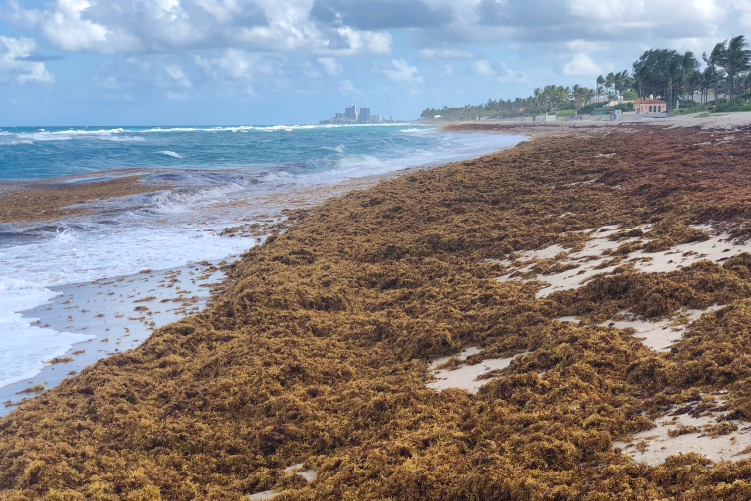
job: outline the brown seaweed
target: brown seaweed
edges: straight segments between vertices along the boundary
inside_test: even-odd
[[[527,499],[748,499],[751,492],[751,461],[713,463],[695,454],[674,456],[658,467],[639,465],[611,447],[613,439],[651,428],[659,413],[708,391],[725,390],[731,416],[751,420],[751,255],[734,256],[720,265],[704,261],[672,273],[638,273],[624,266],[577,289],[536,299],[539,283],[497,282],[504,265],[497,263],[519,250],[538,249],[554,243],[573,248],[587,239],[576,231],[616,224],[624,230],[649,223],[654,225],[641,239],[671,245],[702,237],[687,225],[750,218],[751,143],[745,130],[741,139],[700,149],[692,146],[712,135],[696,130],[631,126],[559,137],[541,137],[495,155],[418,172],[331,200],[301,215],[285,233],[273,236],[229,266],[224,292],[203,312],[157,330],[139,348],[104,359],[21,406],[0,422],[0,499],[242,499],[245,494],[274,489],[281,499]],[[427,361],[473,345],[483,346],[486,358],[530,351],[472,395],[460,390],[429,391]],[[627,331],[593,325],[623,310],[649,317],[665,316],[684,306],[701,307],[717,302],[730,305],[698,321],[668,353],[653,353]],[[283,469],[298,462],[316,470],[318,478],[309,484]],[[566,313],[591,319],[581,325],[553,320]]]

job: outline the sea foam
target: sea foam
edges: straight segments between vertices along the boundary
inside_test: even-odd
[[[204,260],[220,260],[240,253],[255,244],[255,239],[242,237],[226,238],[188,226],[178,227],[163,225],[132,227],[125,231],[118,230],[77,232],[66,229],[59,231],[55,237],[29,244],[6,247],[0,250],[0,269],[4,269],[0,284],[0,386],[24,380],[38,373],[47,360],[64,354],[73,344],[89,340],[90,336],[57,331],[32,325],[35,319],[23,318],[21,312],[46,303],[58,294],[49,289],[55,286],[88,282],[98,279],[136,273],[145,268],[166,269]]]
[[[166,150],[168,151],[159,151],[156,153],[170,156],[176,158],[183,158],[181,155],[175,152]]]

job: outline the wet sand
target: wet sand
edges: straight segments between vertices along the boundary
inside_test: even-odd
[[[0,416],[12,412],[16,404],[40,392],[28,392],[29,388],[43,386],[45,390],[54,387],[67,377],[74,375],[93,363],[112,354],[125,353],[137,347],[150,336],[152,331],[203,309],[210,297],[212,290],[219,288],[224,277],[220,264],[204,262],[167,270],[142,272],[134,275],[108,278],[92,282],[51,288],[60,294],[49,303],[23,312],[24,317],[31,320],[36,319],[34,325],[51,328],[59,332],[70,332],[94,336],[90,341],[75,344],[67,353],[48,365],[35,377],[0,388]]]

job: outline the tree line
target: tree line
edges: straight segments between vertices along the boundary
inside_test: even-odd
[[[593,88],[576,85],[569,87],[550,85],[534,89],[533,95],[525,98],[490,100],[481,105],[450,108],[446,106],[440,109],[428,108],[421,113],[422,118],[432,118],[438,115],[445,120],[467,120],[485,116],[490,117],[505,118],[523,115],[534,115],[564,110],[580,110],[589,105],[596,96],[598,103],[603,95],[612,101],[621,96],[625,98],[652,97],[668,101],[671,109],[676,109],[680,97],[693,101],[698,92],[700,102],[707,102],[710,90],[715,98],[723,95],[728,96],[732,106],[735,97],[751,88],[751,49],[742,34],[727,40],[717,43],[709,53],[703,53],[700,61],[690,50],[683,53],[668,49],[648,49],[633,63],[631,73],[627,70],[598,76]],[[702,60],[706,66],[702,69]]]

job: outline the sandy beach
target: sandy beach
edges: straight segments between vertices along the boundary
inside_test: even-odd
[[[207,266],[181,270],[173,292],[165,287],[176,271],[127,277],[132,324],[113,317],[123,313],[116,284],[91,283],[83,296],[116,298],[88,310],[123,330],[134,324],[155,330],[126,353],[115,353],[19,405],[0,424],[0,484],[8,500],[58,495],[72,499],[163,496],[170,499],[249,498],[454,499],[471,492],[478,499],[596,498],[615,493],[626,498],[742,498],[747,491],[751,423],[748,327],[751,323],[751,242],[746,222],[751,213],[748,115],[685,117],[646,124],[574,125],[452,124],[449,129],[524,134],[535,138],[493,155],[364,182],[298,214],[289,224],[226,268],[222,286],[201,311],[171,324],[160,304],[200,309],[207,295],[191,299]],[[50,310],[58,322],[69,325],[64,302],[73,291],[66,291]],[[56,373],[76,361],[53,364]]]

